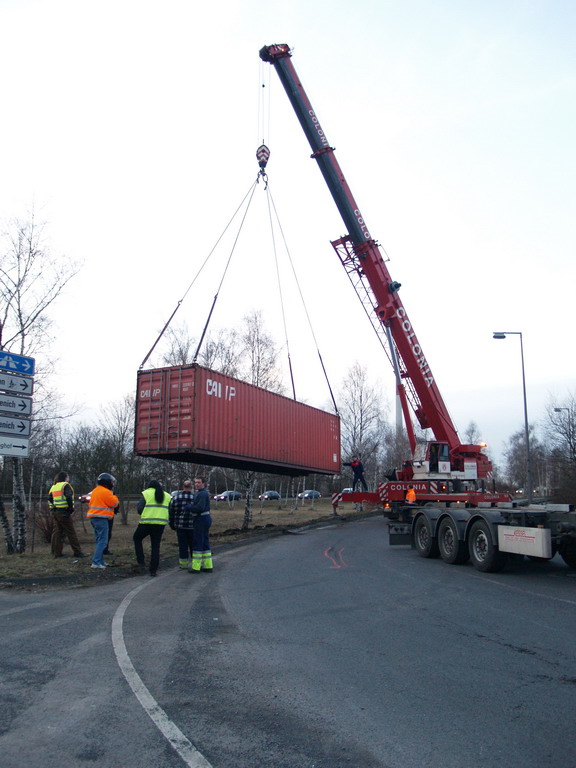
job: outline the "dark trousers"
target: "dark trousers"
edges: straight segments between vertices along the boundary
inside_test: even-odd
[[[143,540],[150,535],[151,546],[150,565],[150,573],[154,573],[158,570],[160,555],[160,545],[165,526],[160,524],[140,523],[137,527],[133,535],[136,557],[138,564],[143,565],[145,564],[143,545]]]
[[[177,529],[176,531],[179,550],[179,560],[191,560],[192,556],[194,540],[194,529]]]
[[[194,551],[201,553],[207,553],[211,551],[210,548],[209,531],[212,521],[211,515],[198,515],[193,519],[194,531]]]
[[[74,523],[68,513],[64,514],[61,510],[56,508],[52,510],[53,524],[53,530],[51,540],[51,549],[54,556],[58,557],[62,556],[63,548],[63,537],[67,537],[74,554],[77,556],[83,553],[74,527]]]
[[[354,492],[359,482],[361,485],[363,490],[366,492],[368,491],[368,487],[365,480],[363,475],[359,476],[354,476],[353,481],[352,487]]]

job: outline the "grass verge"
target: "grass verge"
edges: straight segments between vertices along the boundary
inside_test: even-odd
[[[115,519],[110,548],[114,554],[105,558],[111,567],[103,571],[93,571],[90,567],[94,543],[93,530],[80,509],[74,516],[75,528],[82,548],[87,557],[81,559],[74,557],[68,543],[64,543],[64,557],[53,558],[49,543],[38,540],[38,531],[33,539],[28,535],[27,551],[22,554],[0,554],[0,589],[18,588],[36,591],[49,588],[86,586],[132,576],[139,572],[136,568],[132,536],[139,519],[136,514],[129,515],[127,525]],[[295,508],[275,501],[255,504],[251,522],[247,530],[242,530],[244,507],[242,502],[220,502],[213,504],[211,536],[212,549],[217,554],[218,548],[264,535],[277,534],[307,525],[334,522],[335,518],[329,501],[299,502]],[[175,564],[178,556],[176,533],[166,527],[161,546],[161,567]],[[365,504],[363,509],[360,505],[346,504],[337,508],[342,522],[373,514],[375,507]],[[145,553],[149,553],[149,543],[145,540]]]

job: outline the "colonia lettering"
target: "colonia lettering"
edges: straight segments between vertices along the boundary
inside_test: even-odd
[[[308,111],[312,123],[324,148],[329,148],[328,141],[315,113],[311,108]],[[364,237],[366,240],[370,240],[370,234],[362,217],[359,210],[354,210],[354,214],[361,229]]]
[[[360,226],[365,239],[368,240],[370,239],[370,234],[361,215],[359,210],[355,208],[354,213]]]
[[[411,324],[406,315],[406,311],[403,307],[399,307],[396,311],[396,315],[401,321],[402,328],[410,344],[412,352],[414,355],[421,369],[428,386],[429,387],[433,384],[434,380],[429,369],[421,348],[416,339],[415,334],[412,330]],[[427,376],[424,374],[430,374]]]
[[[326,137],[313,110],[309,110],[309,114],[315,129],[324,147],[328,147],[328,142]]]

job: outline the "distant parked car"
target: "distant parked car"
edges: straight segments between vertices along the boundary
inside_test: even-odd
[[[306,490],[298,494],[298,498],[301,499],[316,499],[321,498],[321,494],[318,491],[314,490]]]
[[[241,499],[242,497],[240,492],[231,490],[227,490],[222,493],[214,496],[213,499],[217,501],[236,501]]]
[[[351,488],[344,488],[342,491],[342,493],[346,494],[348,493],[352,493],[353,491],[353,489]]]
[[[263,493],[259,496],[259,500],[278,500],[281,498],[279,493],[275,491],[271,490],[272,491],[267,491]]]

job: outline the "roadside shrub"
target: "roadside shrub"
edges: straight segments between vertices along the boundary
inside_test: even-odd
[[[44,543],[51,543],[52,534],[54,529],[54,521],[50,511],[35,508],[33,514],[33,525]]]

